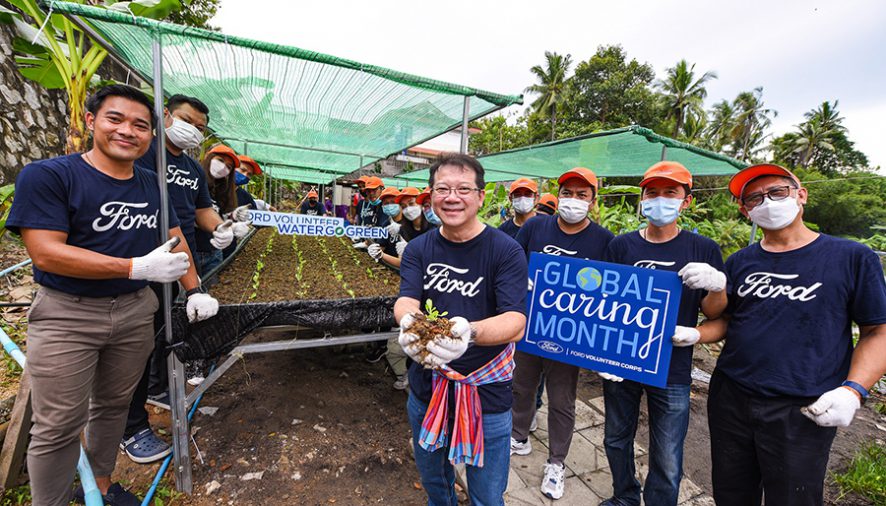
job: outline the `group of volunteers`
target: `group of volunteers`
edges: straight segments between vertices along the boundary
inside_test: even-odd
[[[34,505],[67,505],[72,499],[72,484],[80,450],[80,434],[85,433],[85,449],[106,505],[139,505],[140,499],[110,479],[119,447],[134,462],[147,463],[161,459],[171,452],[170,446],[151,432],[145,402],[169,408],[166,361],[168,355],[161,304],[163,283],[172,283],[174,297],[183,289],[188,319],[192,324],[215,316],[219,303],[201,288],[200,276],[208,275],[250,230],[249,211],[263,205],[244,189],[251,176],[262,172],[257,162],[220,144],[208,150],[200,163],[185,152],[199,148],[211,116],[208,107],[197,98],[178,95],[169,97],[163,118],[154,117],[152,101],[139,90],[122,84],[100,88],[86,103],[85,124],[93,141],[90,151],[29,163],[16,179],[16,196],[5,227],[20,235],[33,262],[34,278],[40,286],[29,311],[27,370],[31,383],[33,418],[27,461]],[[161,230],[161,201],[156,158],[159,145],[154,132],[163,133],[166,152],[165,176],[168,192],[168,231]],[[83,488],[73,491],[73,500],[83,503]]]
[[[523,335],[527,310],[528,254],[537,252],[676,272],[683,285],[666,388],[658,388],[602,373],[605,411],[604,442],[614,493],[600,506],[677,505],[682,475],[683,447],[689,425],[693,345],[726,340],[710,383],[708,403],[713,491],[717,505],[792,505],[820,505],[830,447],[838,426],[848,426],[873,385],[886,373],[886,285],[878,256],[864,245],[813,231],[802,222],[808,193],[794,173],[774,164],[753,165],[735,174],[728,185],[740,212],[763,230],[763,240],[736,252],[724,263],[716,242],[678,227],[678,217],[692,202],[693,175],[679,163],[663,161],[649,168],[642,179],[640,204],[646,227],[615,237],[588,217],[597,199],[598,177],[586,167],[567,170],[560,176],[554,216],[540,213],[538,186],[532,179],[519,178],[510,185],[510,201],[515,215],[497,230],[483,224],[477,216],[486,194],[482,164],[467,155],[446,155],[430,167],[428,206],[442,224],[408,243],[400,256],[401,290],[393,311],[400,326],[398,342],[409,359],[407,412],[412,430],[415,460],[430,506],[456,506],[454,464],[465,463],[467,487],[472,505],[501,505],[508,481],[510,457],[532,452],[530,441],[543,388],[548,391],[547,458],[539,486],[544,495],[555,500],[564,496],[565,465],[574,431],[578,367],[514,350]],[[452,330],[423,347],[413,326],[425,300],[448,313]],[[643,485],[637,478],[633,449],[643,393],[649,410],[649,469]],[[858,344],[853,347],[852,322],[859,326]]]

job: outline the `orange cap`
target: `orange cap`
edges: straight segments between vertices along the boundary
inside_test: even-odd
[[[551,208],[556,211],[558,206],[558,201],[557,197],[550,193],[542,194],[539,200],[538,205],[545,205]]]
[[[385,199],[383,198],[387,197],[397,197],[400,195],[400,191],[397,188],[393,187],[386,187],[382,192],[379,198]]]
[[[384,187],[384,183],[380,178],[373,176],[366,176],[364,182],[365,180],[365,189],[373,189],[381,187]]]
[[[570,179],[577,178],[586,182],[592,186],[596,193],[597,185],[597,177],[592,170],[582,167],[576,167],[562,174],[558,179],[558,183],[561,184]]]
[[[223,144],[218,144],[212,148],[207,152],[207,156],[212,155],[219,155],[227,158],[231,162],[233,167],[239,166],[240,161],[233,149]]]
[[[396,202],[399,204],[403,200],[407,198],[413,197],[417,197],[421,192],[417,188],[413,187],[406,187],[401,190],[399,194],[396,198]]]
[[[509,195],[518,189],[524,188],[528,189],[534,193],[538,193],[538,186],[536,182],[528,178],[522,177],[524,178],[519,178],[512,182],[509,189]]]
[[[796,182],[799,188],[801,183],[797,177],[792,172],[785,168],[775,164],[764,163],[750,166],[733,175],[728,185],[729,190],[735,198],[740,199],[744,188],[750,181],[759,177],[764,176],[771,175],[788,177]]]
[[[354,181],[359,185],[361,183],[363,183],[365,186],[366,180],[367,180],[369,176],[364,175],[362,176],[361,176]]]
[[[318,198],[318,194],[316,191],[312,190],[310,190],[307,194],[307,196],[308,198],[313,197]]]
[[[245,164],[251,166],[255,175],[261,175],[262,171],[260,167],[256,161],[250,157],[245,155],[237,155],[240,165]]]
[[[682,164],[672,161],[661,161],[650,167],[644,174],[643,178],[639,184],[642,187],[654,179],[666,179],[682,185],[687,185],[692,189],[692,177],[690,172]]]
[[[416,197],[416,200],[417,204],[422,205],[430,198],[430,189],[431,188],[427,187]]]

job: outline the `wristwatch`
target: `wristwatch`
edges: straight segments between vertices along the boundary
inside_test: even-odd
[[[190,289],[185,292],[186,298],[186,299],[190,297],[192,295],[199,293],[206,293],[202,286],[200,286]]]

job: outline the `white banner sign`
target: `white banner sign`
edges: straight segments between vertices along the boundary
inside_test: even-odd
[[[263,227],[274,226],[280,234],[291,235],[319,236],[376,239],[388,239],[388,231],[384,228],[353,225],[345,225],[344,218],[262,211],[250,210],[250,218],[254,226]]]

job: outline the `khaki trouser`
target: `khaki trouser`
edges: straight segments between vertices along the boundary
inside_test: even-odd
[[[29,315],[26,373],[30,375],[32,388],[33,423],[27,460],[34,506],[68,505],[71,495],[71,488],[79,455],[80,434],[85,427],[87,453],[95,476],[111,476],[131,397],[154,345],[153,316],[159,305],[157,298],[149,288],[116,297],[95,298],[75,296],[41,286],[34,300]]]
[[[386,358],[393,372],[398,378],[405,375],[407,372],[407,356],[400,345],[398,336],[395,335],[387,340]]]

